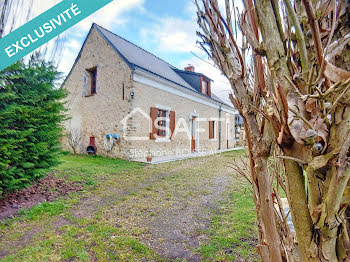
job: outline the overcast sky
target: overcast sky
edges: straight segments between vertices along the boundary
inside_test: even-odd
[[[182,69],[189,64],[195,65],[195,72],[200,72],[214,80],[212,87],[214,93],[227,101],[230,88],[227,80],[217,69],[193,55],[192,52],[206,60],[206,55],[198,48],[196,32],[198,28],[196,21],[196,8],[191,0],[114,0],[114,1],[98,11],[94,14],[81,22],[64,33],[65,45],[62,58],[58,69],[66,74],[69,72],[93,22],[98,24],[152,53],[180,69]],[[59,2],[59,0],[34,0],[34,12],[36,16]],[[225,0],[221,0],[221,5]]]

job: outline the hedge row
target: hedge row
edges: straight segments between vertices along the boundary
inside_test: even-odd
[[[60,152],[59,139],[62,133],[62,126],[61,124],[64,119],[64,107],[61,101],[65,96],[65,92],[59,88],[55,88],[55,83],[58,79],[59,75],[55,68],[42,62],[31,60],[27,65],[22,62],[18,62],[12,65],[0,73],[0,195],[9,192],[22,188],[28,185],[31,181],[42,177],[46,174],[48,169],[58,163],[57,156]]]

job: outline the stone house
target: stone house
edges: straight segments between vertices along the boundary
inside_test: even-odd
[[[237,111],[231,106],[223,102],[211,92],[212,80],[208,77],[195,71],[193,66],[189,66],[183,70],[178,69],[152,54],[100,26],[93,24],[74,64],[62,87],[68,90],[68,95],[66,103],[70,119],[66,124],[67,132],[81,135],[77,146],[81,153],[94,152],[98,154],[129,159],[141,159],[151,152],[154,156],[188,154],[192,152],[215,151],[235,147],[237,134],[235,134],[235,118]],[[66,136],[62,142],[66,149],[70,149],[69,140]]]

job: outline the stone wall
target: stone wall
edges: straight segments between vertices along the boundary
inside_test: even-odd
[[[66,130],[80,130],[84,135],[77,151],[84,154],[89,143],[90,137],[94,137],[98,155],[104,155],[112,157],[131,158],[143,158],[150,150],[157,156],[163,155],[188,154],[191,150],[191,140],[187,132],[191,131],[190,119],[195,116],[200,129],[197,135],[197,142],[196,147],[197,151],[204,151],[211,150],[216,152],[219,148],[219,110],[204,104],[134,81],[132,72],[125,62],[101,36],[96,30],[92,29],[83,49],[79,59],[72,70],[63,87],[69,91],[66,105],[70,119],[66,123]],[[151,107],[163,108],[175,112],[175,118],[177,125],[177,132],[170,140],[158,139],[154,140],[150,139],[149,119]],[[231,148],[235,146],[234,122],[236,117],[222,110],[221,135],[221,149]],[[86,84],[87,70],[97,67],[97,93],[93,95],[86,95]],[[107,152],[104,147],[104,143],[106,134],[120,134],[120,139],[111,152]],[[216,135],[215,139],[209,139],[209,120],[216,120]],[[62,141],[64,148],[71,151],[66,136]],[[217,105],[220,104],[209,99],[203,98]],[[184,92],[183,88],[177,87],[179,91]],[[135,96],[131,97],[130,92],[134,92]],[[123,97],[123,85],[124,87],[124,100]],[[191,95],[200,96],[195,93]]]
[[[69,93],[66,106],[68,110],[68,115],[71,119],[66,122],[66,128],[76,130],[80,129],[83,134],[83,138],[79,146],[80,153],[85,153],[90,137],[94,135],[98,154],[107,155],[114,157],[122,157],[129,155],[130,143],[122,139],[111,152],[107,153],[104,147],[105,134],[113,133],[122,134],[123,130],[121,123],[122,118],[132,111],[133,104],[129,94],[132,89],[131,71],[127,64],[119,57],[113,49],[100,35],[94,28],[91,33],[86,42],[81,54],[80,58],[72,70],[63,87],[68,90]],[[86,75],[86,70],[97,67],[97,94],[89,96],[83,96],[84,78]],[[66,137],[62,142],[65,149],[70,150]],[[125,98],[123,101],[123,83],[124,85]]]
[[[137,141],[137,140],[131,142],[133,150],[137,154],[130,157],[135,158],[140,158],[144,156],[145,152],[150,151],[156,156],[164,155],[183,154],[188,154],[191,150],[191,137],[187,134],[191,132],[191,121],[192,117],[197,117],[199,131],[197,134],[197,143],[196,147],[197,151],[217,151],[219,148],[219,110],[210,106],[184,98],[142,83],[135,82],[134,85],[135,99],[134,97],[135,106],[148,115],[150,114],[150,108],[154,107],[171,111],[175,111],[175,122],[177,127],[173,136],[169,139],[149,139]],[[220,117],[224,119],[221,122],[221,149],[232,148],[235,146],[235,128],[234,130],[235,119],[234,115],[223,111]],[[142,113],[137,112],[133,117],[133,125],[135,126],[134,135],[137,137],[149,137],[149,119]],[[216,120],[215,131],[215,139],[209,139],[209,120]],[[215,104],[220,105],[212,100],[206,99]],[[228,135],[228,143],[227,140],[227,133]]]

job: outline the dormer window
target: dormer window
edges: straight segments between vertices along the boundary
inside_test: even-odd
[[[211,96],[211,92],[210,81],[207,79],[203,77],[201,77],[201,93],[206,95]]]

